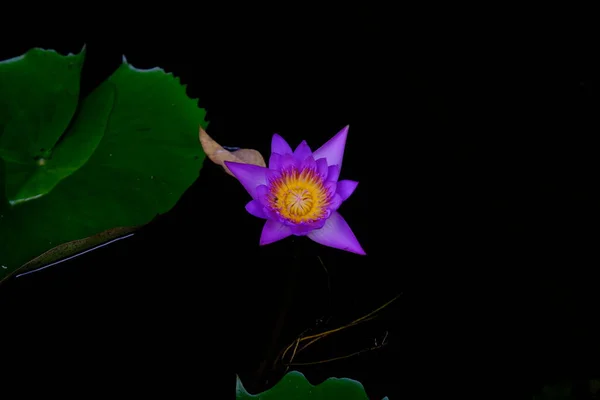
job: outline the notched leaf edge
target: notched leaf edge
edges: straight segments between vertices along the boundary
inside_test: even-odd
[[[39,47],[32,48],[20,55],[16,56],[6,59],[0,60],[0,64],[7,64],[19,61],[25,58],[29,54],[34,51],[49,53],[54,53],[60,56],[65,57],[72,57],[79,56],[83,54],[85,57],[86,49],[86,45],[85,42],[80,51],[77,53],[68,52],[67,54],[63,54],[57,50],[51,49],[47,49]]]
[[[195,102],[196,106],[199,106],[199,98],[194,98],[189,96],[187,92],[187,84],[181,82],[180,77],[176,75],[172,72],[168,72],[163,68],[158,66],[150,68],[138,68],[133,65],[129,62],[124,54],[122,56],[122,66],[126,66],[132,71],[140,73],[146,73],[159,72],[164,74],[164,75],[172,77],[177,83],[185,89],[186,95],[189,99]],[[206,124],[209,122],[205,120]]]

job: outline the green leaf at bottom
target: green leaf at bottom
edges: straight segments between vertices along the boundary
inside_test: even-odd
[[[336,400],[340,399],[347,400],[369,400],[363,386],[360,382],[346,378],[330,378],[318,385],[314,386],[310,384],[303,374],[297,371],[290,371],[275,386],[268,390],[259,394],[253,395],[249,394],[245,389],[239,377],[237,379],[236,400],[248,400],[252,399],[269,400]],[[387,400],[386,396],[383,400]]]

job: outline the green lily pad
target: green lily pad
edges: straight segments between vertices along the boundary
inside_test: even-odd
[[[267,391],[254,395],[249,394],[245,389],[239,377],[237,377],[236,400],[243,400],[257,399],[264,400],[336,400],[340,399],[349,400],[369,400],[362,384],[358,381],[347,378],[330,378],[318,385],[314,386],[308,382],[306,378],[301,372],[295,371],[290,371],[277,384]],[[386,396],[383,400],[389,400]]]
[[[85,56],[85,48],[77,55],[62,56],[55,52],[35,48],[21,56],[0,62],[0,156],[6,161],[11,161],[27,164],[34,158],[48,156],[51,150],[68,126],[76,110],[79,98],[80,76]]]
[[[205,110],[198,108],[197,101],[189,98],[178,79],[158,68],[147,70],[136,69],[125,60],[113,74],[78,104],[80,75],[86,49],[75,55],[62,56],[54,51],[32,49],[23,56],[0,62],[0,281],[34,259],[44,253],[65,256],[112,237],[100,233],[129,231],[134,227],[146,224],[158,214],[168,212],[197,177],[205,157],[198,138],[198,126],[206,127]],[[48,252],[58,246],[62,247],[60,252]],[[90,243],[84,239],[94,237]]]

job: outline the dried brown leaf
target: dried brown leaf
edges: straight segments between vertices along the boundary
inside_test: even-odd
[[[231,153],[243,162],[250,164],[266,167],[265,161],[263,157],[257,150],[251,149],[240,149]]]
[[[224,168],[225,172],[233,176],[230,170],[226,166],[224,162],[227,161],[250,164],[265,167],[266,165],[264,158],[258,151],[251,149],[242,149],[231,152],[225,149],[216,142],[200,127],[199,132],[200,141],[204,151],[210,160]]]

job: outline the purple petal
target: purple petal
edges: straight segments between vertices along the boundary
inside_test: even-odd
[[[366,255],[348,224],[338,212],[333,212],[326,222],[323,228],[310,232],[307,236],[312,240],[323,245],[343,250],[362,255]]]
[[[267,168],[249,164],[240,163],[225,161],[224,163],[233,174],[237,178],[247,191],[251,195],[253,199],[257,199],[256,192],[256,188],[261,185],[265,185],[267,182],[267,172],[271,170]]]
[[[339,165],[340,169],[341,169],[346,141],[349,126],[346,126],[327,142],[313,153],[314,159],[326,158],[329,166],[335,165]]]
[[[327,176],[328,170],[327,160],[325,158],[321,158],[317,160],[316,159],[317,172],[324,178],[328,177]]]
[[[282,156],[281,161],[281,169],[286,169],[295,166],[297,166],[297,161],[293,155],[291,154],[287,154]]]
[[[269,219],[264,225],[260,239],[260,245],[265,245],[281,240],[293,234],[290,227],[284,225],[277,221]]]
[[[256,188],[256,196],[257,194],[256,200],[260,203],[262,207],[269,207],[268,196],[269,190],[267,186],[265,185],[261,185]]]
[[[277,170],[281,170],[282,155],[278,153],[273,153],[270,155],[269,162],[269,169]]]
[[[324,183],[324,188],[329,192],[331,196],[333,196],[337,193],[336,192],[337,183],[333,181],[328,181]]]
[[[343,201],[342,197],[338,194],[336,193],[333,197],[333,198],[329,206],[328,207],[331,212],[336,211],[341,205]]]
[[[263,205],[258,201],[256,200],[251,200],[245,207],[248,213],[249,213],[254,216],[259,218],[266,219],[268,218],[266,213],[265,213]]]
[[[304,236],[306,235],[311,231],[315,229],[311,227],[303,225],[295,225],[290,227],[293,235],[298,236]]]
[[[340,174],[340,167],[337,165],[330,165],[328,168],[328,173],[326,178],[328,181],[332,181],[337,182],[338,179]]]
[[[265,175],[267,183],[280,178],[281,176],[281,172],[277,170],[266,169]]]
[[[313,154],[310,148],[305,140],[303,140],[294,151],[294,156],[298,161],[302,161]]]
[[[300,164],[300,169],[312,169],[316,170],[317,169],[317,165],[313,157],[311,156],[307,156]]]
[[[265,214],[266,214],[268,219],[272,219],[273,220],[278,221],[281,223],[283,223],[283,219],[277,212],[273,210],[269,207],[265,207],[264,210]]]
[[[276,134],[274,134],[272,138],[271,148],[271,152],[273,153],[277,153],[283,155],[287,154],[291,154],[293,153],[291,148],[287,142],[280,135]]]
[[[308,223],[303,223],[297,224],[290,226],[293,234],[297,236],[303,236],[307,234],[311,231],[313,230],[322,228],[326,222],[325,218],[324,220],[319,220],[314,222]]]
[[[358,184],[358,182],[357,181],[347,180],[342,180],[338,182],[337,183],[337,194],[341,195],[342,200],[346,200],[353,193],[356,188]]]

